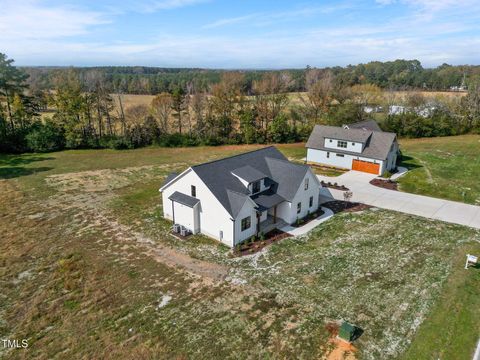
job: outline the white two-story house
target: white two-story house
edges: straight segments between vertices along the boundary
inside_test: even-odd
[[[252,237],[295,222],[299,218],[303,218],[310,212],[316,211],[319,205],[320,182],[308,166],[290,162],[274,146],[190,167],[180,174],[169,176],[164,184],[160,189],[162,193],[164,217],[188,229],[193,233],[201,233],[218,240],[232,247]]]
[[[378,175],[382,175],[386,170],[390,171],[396,168],[397,157],[399,150],[396,133],[383,132],[375,121],[371,120],[340,127],[317,125],[315,126],[306,144],[307,152],[306,163],[324,165],[341,168],[356,170],[370,173]]]

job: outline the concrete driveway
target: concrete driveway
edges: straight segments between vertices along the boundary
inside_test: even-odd
[[[467,226],[480,229],[480,206],[476,206],[458,202],[451,201],[380,188],[369,184],[369,181],[377,176],[357,171],[350,171],[337,177],[329,177],[318,175],[319,180],[344,185],[350,189],[353,194],[352,201],[363,203],[377,207],[406,213],[428,218]],[[332,199],[343,200],[343,192],[337,190],[326,188],[321,189],[321,200],[324,202]]]

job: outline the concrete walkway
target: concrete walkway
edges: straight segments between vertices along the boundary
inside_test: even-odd
[[[477,344],[476,350],[473,356],[473,360],[480,360],[480,338]]]
[[[321,208],[324,212],[325,213],[315,219],[304,225],[300,227],[295,228],[295,227],[288,225],[282,228],[280,228],[280,230],[288,233],[291,235],[295,236],[299,236],[303,235],[307,233],[320,224],[326,221],[331,218],[334,214],[330,209],[323,207]]]
[[[430,197],[385,189],[371,185],[368,182],[377,176],[357,171],[350,171],[337,177],[329,177],[317,175],[318,179],[327,182],[336,182],[340,185],[344,185],[352,191],[353,195],[351,201],[363,203],[377,207],[406,213],[437,220],[468,226],[474,228],[480,229],[480,206],[476,206],[463,203],[434,198]],[[343,192],[338,190],[323,188],[321,191],[321,198],[323,202],[329,199],[343,200]]]
[[[391,176],[390,179],[392,180],[396,180],[407,173],[408,171],[408,169],[404,167],[400,167],[400,165],[397,169],[399,170]]]

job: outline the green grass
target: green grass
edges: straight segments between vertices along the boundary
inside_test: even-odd
[[[151,148],[128,151],[70,151],[40,155],[0,156],[0,169],[16,168],[13,173],[6,169],[0,184],[0,227],[2,246],[0,254],[0,337],[27,338],[30,344],[28,354],[19,352],[0,353],[11,358],[105,358],[319,358],[328,349],[326,321],[346,319],[365,330],[358,342],[359,357],[366,359],[394,359],[407,349],[406,358],[429,358],[428,345],[437,338],[436,349],[447,357],[462,347],[468,354],[478,333],[478,270],[456,271],[465,251],[479,252],[480,234],[472,229],[381,210],[370,210],[355,214],[339,214],[303,238],[285,240],[269,247],[266,252],[243,258],[230,258],[225,247],[203,236],[191,237],[187,242],[168,235],[170,223],[161,217],[162,211],[158,188],[170,171],[183,169],[189,165],[255,148],[250,145],[208,148],[172,149]],[[218,282],[168,265],[154,255],[156,246],[167,246],[198,264],[226,269],[226,278]],[[292,159],[302,158],[303,144],[280,145],[281,150]],[[457,340],[451,342],[445,332]],[[167,296],[170,300],[165,304],[161,301]],[[452,308],[459,316],[451,316]]]
[[[480,286],[480,266],[470,268],[467,272],[464,268],[466,253],[480,254],[480,243],[460,246],[454,259],[454,269],[446,284],[443,288],[438,301],[427,319],[421,326],[411,346],[401,359],[433,359],[471,359],[479,337],[480,331],[480,298],[478,290]]]
[[[474,204],[480,205],[480,159],[479,153],[480,145],[480,135],[467,135],[463,136],[425,139],[402,140],[399,145],[406,158],[402,164],[411,170],[399,179],[400,189],[404,191]]]

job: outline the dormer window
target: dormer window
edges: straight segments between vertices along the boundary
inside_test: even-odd
[[[259,192],[261,187],[260,185],[260,181],[256,181],[252,183],[252,194],[258,193]]]
[[[347,148],[347,143],[346,141],[342,141],[338,140],[337,145],[340,148]]]

